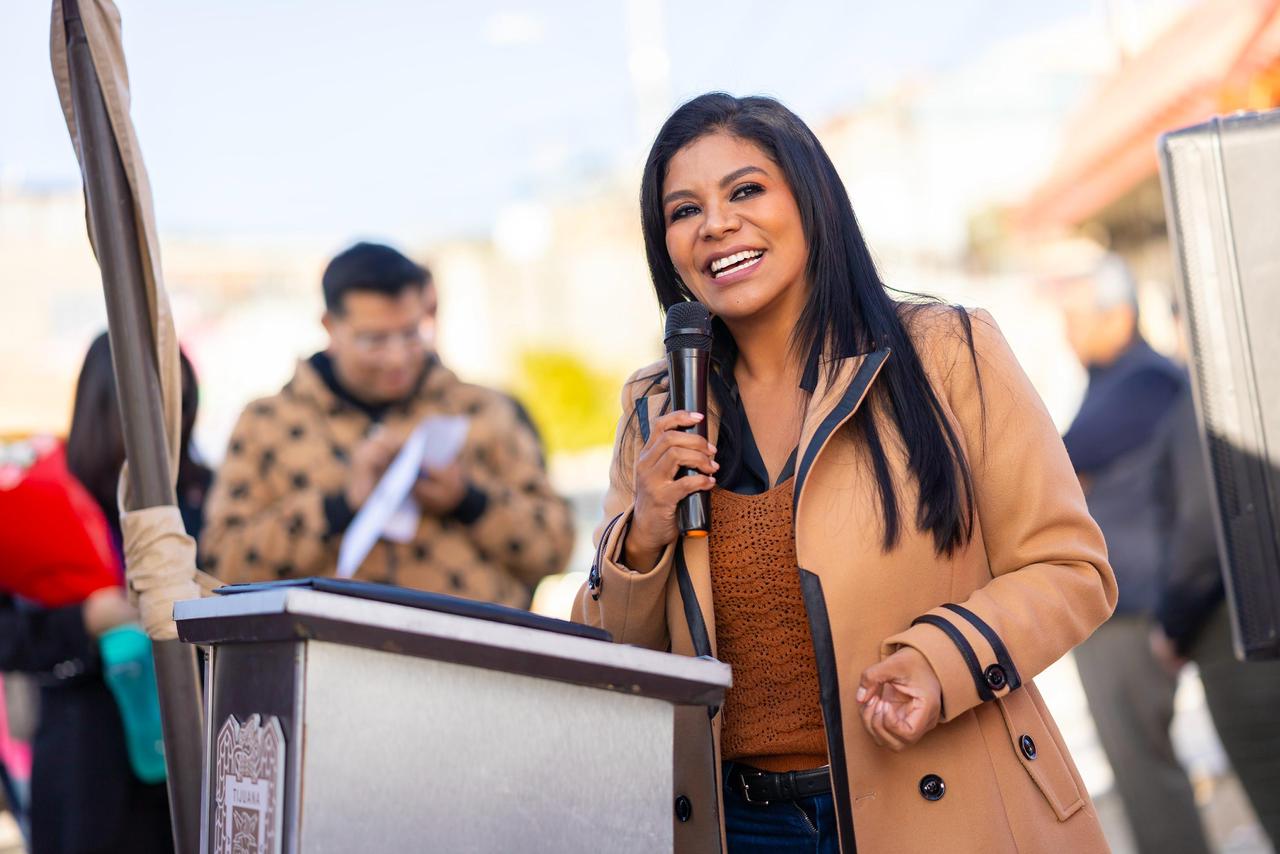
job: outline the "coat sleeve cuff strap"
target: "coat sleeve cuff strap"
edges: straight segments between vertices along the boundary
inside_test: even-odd
[[[909,628],[884,640],[880,654],[885,658],[901,647],[908,646],[920,652],[930,664],[942,687],[943,701],[942,721],[952,720],[976,705],[1006,695],[1020,684],[1020,676],[1011,666],[1007,669],[1000,661],[985,632],[946,606],[936,608],[914,620]]]
[[[1004,673],[1004,679],[1009,691],[1017,690],[1023,684],[1020,675],[1005,645],[1000,637],[989,624],[972,611],[960,605],[948,603],[942,607],[960,616],[976,629],[989,644],[997,663]],[[996,688],[995,684],[990,686]]]
[[[984,678],[978,658],[971,644],[957,628],[945,619],[933,614],[925,614],[912,621],[912,627],[924,624],[933,626],[941,630],[956,647],[974,683],[976,691],[980,700],[987,701],[994,699],[994,694]]]

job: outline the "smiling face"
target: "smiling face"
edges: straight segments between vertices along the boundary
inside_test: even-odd
[[[797,319],[808,293],[805,278],[808,248],[796,200],[778,165],[756,144],[719,131],[698,138],[671,157],[662,190],[667,252],[681,280],[710,311],[732,325],[779,310]]]

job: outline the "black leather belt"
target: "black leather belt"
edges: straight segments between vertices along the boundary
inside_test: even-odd
[[[748,803],[762,805],[778,801],[790,801],[798,798],[831,792],[829,766],[802,771],[780,772],[768,772],[745,765],[735,764],[728,777],[728,784],[741,793]]]

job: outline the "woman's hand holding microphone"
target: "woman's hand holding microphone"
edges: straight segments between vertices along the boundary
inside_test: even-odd
[[[623,561],[632,571],[647,572],[655,566],[666,547],[678,537],[677,506],[680,500],[693,493],[711,489],[715,484],[714,473],[720,466],[713,460],[717,449],[700,435],[683,432],[683,428],[695,426],[705,418],[704,414],[680,410],[669,413],[655,420],[649,439],[636,460],[634,476],[635,502],[633,517],[623,545]],[[702,473],[675,479],[679,468],[690,468]]]

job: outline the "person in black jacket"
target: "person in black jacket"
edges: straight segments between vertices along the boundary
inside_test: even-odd
[[[1240,663],[1233,655],[1229,617],[1213,519],[1215,513],[1191,394],[1183,396],[1170,414],[1163,440],[1163,477],[1159,493],[1167,497],[1167,537],[1156,610],[1157,625],[1151,632],[1152,653],[1175,675],[1189,659],[1196,662],[1213,722],[1232,765],[1273,845],[1280,843],[1280,698],[1280,661]]]
[[[123,725],[116,703],[103,678],[96,638],[108,629],[138,619],[120,587],[98,591],[81,604],[49,609],[37,608],[9,597],[0,597],[0,669],[34,673],[40,685],[40,715],[33,745],[31,792],[31,854],[147,854],[174,850],[165,783],[147,785],[136,778],[129,763]],[[120,529],[115,487],[125,455],[108,338],[104,332],[90,347],[79,377],[66,449],[68,468],[100,504],[120,548]],[[193,457],[190,440],[198,403],[194,370],[184,354],[182,459],[178,475],[178,503],[190,535],[197,536],[201,525],[203,501],[213,475]]]

